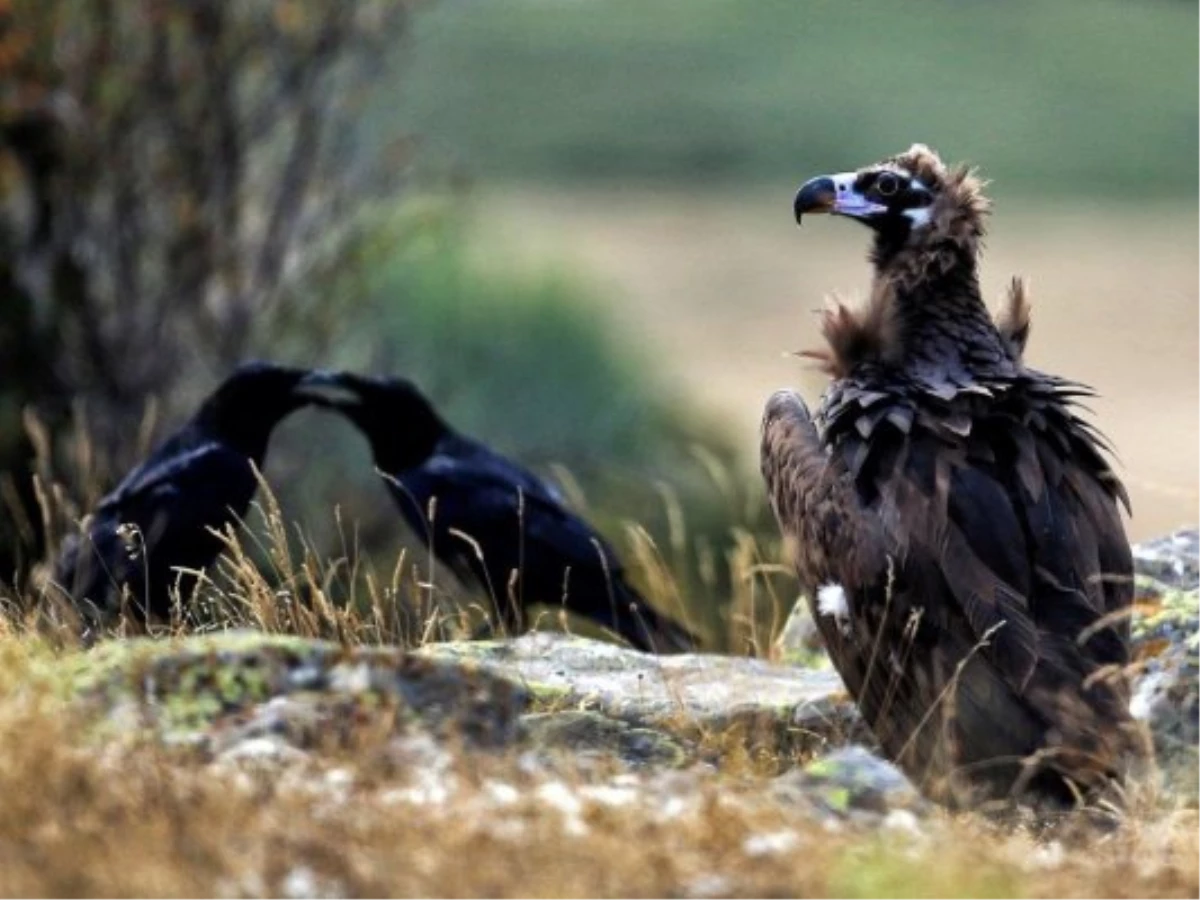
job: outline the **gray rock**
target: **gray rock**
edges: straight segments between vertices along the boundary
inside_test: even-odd
[[[1130,711],[1148,724],[1152,735],[1157,765],[1169,793],[1195,798],[1200,788],[1196,767],[1200,764],[1200,589],[1200,532],[1195,528],[1185,528],[1163,537],[1134,546],[1137,592],[1136,613],[1132,621],[1134,657],[1140,669],[1134,688]]]
[[[836,672],[778,665],[757,659],[697,654],[655,656],[612,644],[559,633],[531,633],[512,640],[430,644],[416,652],[441,660],[473,660],[487,670],[518,680],[542,703],[572,708],[587,708],[640,727],[662,728],[692,739],[736,729],[747,743],[779,753],[810,752],[831,743],[839,743],[862,728],[857,713]]]
[[[534,749],[608,758],[632,767],[672,767],[749,750],[784,765],[797,753],[808,753],[839,741],[856,730],[857,716],[835,673],[780,666],[753,659],[702,655],[658,657],[608,643],[558,633],[530,634],[514,640],[432,644],[412,653],[385,647],[348,648],[321,641],[243,631],[173,640],[115,642],[72,657],[67,664],[79,703],[98,712],[102,728],[111,733],[140,733],[148,729],[170,743],[191,745],[214,756],[239,755],[244,744],[254,750],[279,743],[308,752],[350,749],[382,719],[395,734],[412,729],[437,735],[452,734],[479,748],[531,745]]]
[[[1135,571],[1138,575],[1146,576],[1177,590],[1194,590],[1200,587],[1200,530],[1193,526],[1180,529],[1169,535],[1137,544],[1133,548]]]
[[[773,659],[789,665],[808,667],[828,667],[829,663],[818,628],[812,616],[807,599],[801,595],[796,601],[790,614],[772,645]]]
[[[1200,789],[1197,773],[1200,759],[1200,591],[1162,591],[1156,596],[1141,596],[1138,604],[1143,611],[1133,622],[1135,656],[1142,671],[1135,683],[1130,712],[1148,724],[1153,738],[1156,761],[1166,787],[1173,794],[1189,798],[1195,803]]]
[[[825,816],[859,822],[882,820],[897,811],[904,811],[918,817],[928,812],[931,806],[900,770],[865,747],[857,744],[838,748],[800,769],[776,778],[773,789],[783,797],[798,802],[815,803]]]
[[[360,726],[386,718],[398,729],[412,726],[440,734],[449,733],[481,746],[504,746],[516,740],[519,717],[529,707],[531,696],[519,683],[469,665],[438,660],[384,647],[346,648],[330,642],[242,631],[165,641],[139,640],[109,643],[70,659],[71,679],[81,705],[100,712],[108,726],[116,731],[149,728],[171,743],[187,743],[217,753],[245,739],[272,735],[302,749],[352,743]]]
[[[522,724],[526,737],[536,746],[547,751],[565,751],[573,756],[598,755],[617,758],[636,768],[647,767],[676,767],[688,761],[690,750],[677,738],[660,730],[634,727],[626,722],[599,713],[580,710],[564,710],[559,712],[535,713],[523,717]]]

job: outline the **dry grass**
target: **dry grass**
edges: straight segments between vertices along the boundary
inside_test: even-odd
[[[201,577],[194,596],[174,598],[172,621],[160,625],[155,634],[176,635],[241,628],[335,640],[350,644],[389,644],[411,647],[433,640],[468,638],[486,629],[487,609],[509,603],[509,585],[465,586],[415,538],[391,555],[369,555],[358,545],[358,523],[345,520],[339,508],[333,514],[333,549],[324,552],[303,524],[289,520],[269,482],[260,474],[260,491],[245,521],[221,534],[227,552]],[[678,495],[667,485],[658,486],[669,524],[665,547],[641,524],[626,523],[622,550],[631,577],[653,604],[703,638],[703,649],[762,657],[773,655],[772,640],[796,602],[796,582],[789,568],[779,564],[778,541],[761,542],[753,532],[754,509],[730,503],[731,526],[722,545],[690,536]],[[23,631],[46,619],[67,642],[80,625],[66,595],[52,582],[50,565],[36,567],[27,589],[16,594],[0,583],[0,631]],[[70,477],[86,498],[81,502],[58,480],[42,454],[37,482],[52,553],[85,520],[80,510],[100,494],[94,463],[85,451]],[[596,636],[609,633],[559,607],[534,606],[528,620],[532,625]],[[122,637],[140,631],[128,618],[112,627],[113,636]],[[556,477],[570,486],[571,474],[560,466]],[[714,479],[729,479],[731,473],[714,469]],[[79,447],[88,447],[85,434],[75,439]],[[726,601],[717,609],[710,604],[715,596]],[[458,537],[481,551],[467,534]],[[40,424],[30,421],[32,432],[41,433]]]
[[[827,822],[734,752],[716,771],[624,772],[607,767],[532,764],[528,756],[448,748],[370,722],[313,751],[281,759],[205,755],[131,735],[121,744],[90,741],[79,712],[64,703],[54,659],[27,617],[0,616],[0,862],[0,894],[9,895],[753,896],[1196,896],[1200,888],[1196,810],[1193,802],[1147,801],[1113,833],[1052,840],[989,825],[974,816],[935,814],[925,821],[893,815],[882,828]],[[230,549],[196,599],[197,615],[172,624],[176,633],[241,626],[363,643],[419,644],[437,636],[467,633],[473,621],[447,602],[454,591],[403,554],[381,573],[358,558],[349,526],[342,558],[323,560],[264,490],[258,525],[230,536]],[[778,592],[775,552],[735,530],[725,552],[734,564],[735,591],[728,643],[765,651],[772,616],[788,605]],[[681,522],[668,548],[631,526],[632,562],[654,601],[671,610],[681,600],[670,560],[688,540]]]
[[[519,758],[442,753],[366,734],[324,755],[281,766],[255,761],[211,760],[135,740],[123,746],[92,747],[80,742],[80,723],[66,712],[30,648],[10,638],[0,643],[0,887],[3,895],[566,896],[1196,896],[1198,883],[1195,810],[1130,823],[1118,833],[1070,847],[992,829],[971,817],[935,817],[917,832],[903,819],[876,833],[817,825],[807,810],[770,792],[767,781],[731,772],[609,776],[600,780],[533,770]]]

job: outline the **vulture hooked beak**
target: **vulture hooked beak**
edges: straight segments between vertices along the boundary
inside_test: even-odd
[[[868,199],[854,188],[858,176],[855,171],[828,176],[820,176],[807,181],[797,193],[794,202],[794,212],[798,225],[805,214],[827,213],[861,219],[887,212],[887,207]]]

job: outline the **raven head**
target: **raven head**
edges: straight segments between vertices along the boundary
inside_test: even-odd
[[[252,361],[238,366],[204,402],[194,418],[196,423],[214,436],[223,439],[252,457],[262,457],[271,432],[279,420],[309,402],[295,392],[307,370],[261,361]]]
[[[406,379],[368,376],[342,371],[316,370],[303,379],[298,392],[307,402],[337,410],[351,420],[370,442],[377,467],[385,472],[394,473],[421,464],[433,453],[438,440],[450,430],[413,382]]]

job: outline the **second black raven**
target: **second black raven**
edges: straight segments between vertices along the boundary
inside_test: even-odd
[[[657,651],[693,650],[697,639],[686,629],[655,611],[628,582],[623,565],[612,548],[589,525],[569,509],[560,493],[550,484],[483,445],[452,430],[411,381],[321,371],[307,378],[305,384],[347,416],[369,440],[375,462],[408,524],[435,554],[462,578],[479,584],[493,599],[493,615],[512,633],[524,629],[524,607],[534,603],[560,605],[614,631],[639,649]]]
[[[118,613],[128,590],[129,611],[134,619],[170,617],[170,589],[179,582],[182,597],[188,595],[192,581],[178,569],[200,570],[213,562],[224,546],[208,529],[221,529],[246,513],[258,485],[252,466],[261,467],[272,429],[286,415],[308,402],[294,391],[307,371],[254,361],[240,366],[206,399],[192,418],[161,444],[96,506],[82,533],[68,539],[56,565],[54,579],[88,621],[109,621]]]

